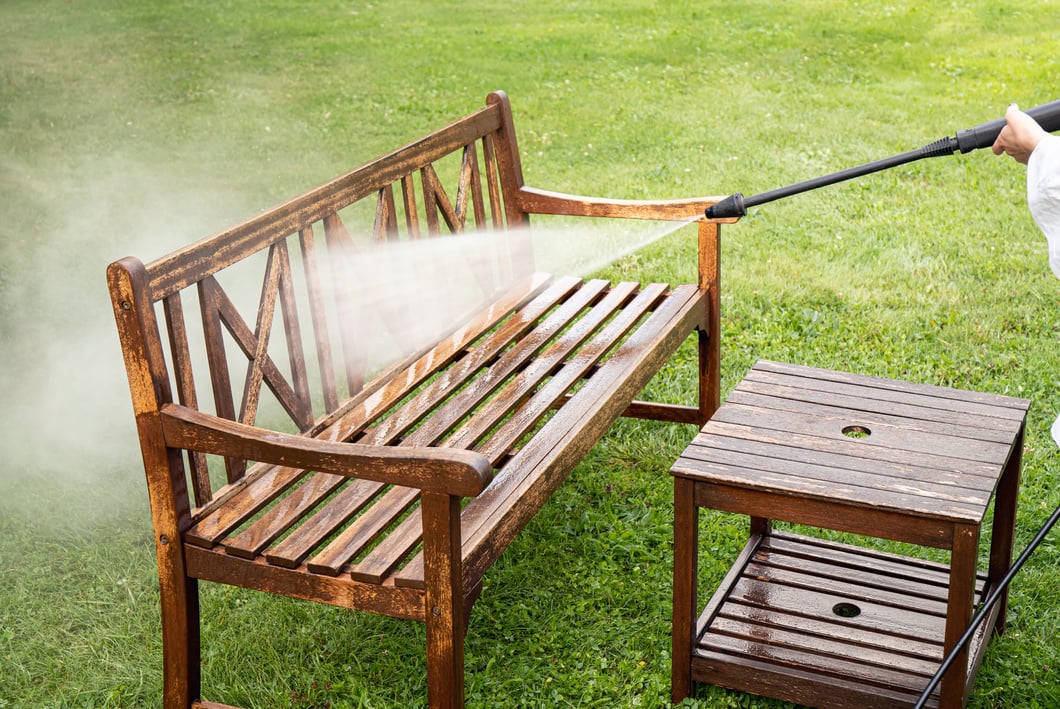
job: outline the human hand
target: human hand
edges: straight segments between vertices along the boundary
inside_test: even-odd
[[[1010,104],[1005,113],[1006,124],[999,134],[992,147],[993,153],[997,155],[1004,153],[1009,155],[1019,163],[1027,164],[1031,153],[1038,144],[1047,134],[1033,118],[1020,110],[1016,104]]]

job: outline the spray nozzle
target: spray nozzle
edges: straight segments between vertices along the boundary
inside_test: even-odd
[[[705,214],[707,218],[716,219],[735,217],[742,217],[746,215],[747,211],[742,193],[735,193],[725,198],[706,209]]]

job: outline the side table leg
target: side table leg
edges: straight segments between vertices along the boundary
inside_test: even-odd
[[[692,695],[691,663],[695,640],[697,589],[698,522],[698,511],[694,503],[694,482],[675,476],[674,501],[674,558],[672,644],[672,700],[675,704]]]
[[[971,620],[974,600],[979,534],[978,526],[971,525],[955,525],[953,533],[944,648],[946,654],[957,644]],[[950,666],[941,682],[940,709],[962,709],[964,705],[968,663],[968,650],[966,646]]]
[[[990,560],[987,582],[987,592],[994,588],[1011,567],[1014,532],[1021,469],[1024,431],[1022,427],[1015,440],[1007,463],[998,484],[995,499]],[[994,628],[997,635],[1005,631],[1008,596],[1006,589],[998,601],[998,613]]]

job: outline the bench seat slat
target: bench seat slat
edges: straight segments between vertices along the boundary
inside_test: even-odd
[[[502,425],[479,450],[489,461],[497,460],[504,454],[538,422],[579,381],[585,377],[596,364],[636,323],[655,303],[666,287],[656,284],[643,290],[631,304],[607,324],[606,328],[563,364],[562,368]]]
[[[325,539],[339,529],[365,507],[384,487],[381,483],[363,480],[353,480],[334,496],[321,508],[284,539],[266,552],[265,557],[270,564],[291,568],[296,567]]]
[[[531,327],[535,321],[579,282],[577,278],[561,278],[547,287],[549,278],[546,274],[535,274],[528,284],[524,284],[502,298],[493,306],[479,313],[464,326],[434,347],[428,350],[407,366],[379,376],[385,383],[374,391],[369,383],[367,393],[356,398],[353,404],[336,412],[318,427],[317,436],[329,440],[346,440],[360,431],[434,374],[449,364],[473,342],[503,321],[497,330],[487,336],[492,346],[502,348],[525,328]],[[463,372],[475,366],[464,357],[456,365],[456,372]],[[427,386],[429,391],[438,386],[435,383]],[[511,318],[504,319],[515,311]]]
[[[201,519],[185,533],[185,538],[192,543],[208,548],[213,546],[224,537],[245,523],[286,491],[306,474],[305,470],[287,467],[273,466],[255,478],[226,501]]]
[[[381,583],[393,570],[399,566],[420,543],[422,539],[422,515],[415,513],[406,518],[363,558],[350,568],[352,579],[368,583]]]
[[[341,568],[361,552],[389,526],[419,499],[419,490],[397,486],[394,486],[378,499],[362,514],[346,527],[321,551],[315,554],[307,564],[310,572],[336,576],[341,572]]]
[[[349,478],[339,475],[324,473],[318,473],[311,476],[272,508],[236,535],[224,540],[223,545],[228,553],[245,558],[252,558],[258,554],[274,540],[298,522],[302,515],[325,498],[345,482]]]
[[[541,354],[520,371],[469,421],[444,444],[451,447],[470,448],[491,428],[517,407],[558,367],[601,326],[618,311],[636,289],[636,284],[626,283],[612,288],[602,300],[564,332]],[[495,464],[498,457],[486,456]]]
[[[405,439],[408,445],[434,445],[455,424],[471,412],[473,408],[505,382],[510,376],[532,361],[537,353],[550,342],[552,338],[569,324],[603,292],[608,284],[604,281],[590,281],[574,292],[553,312],[484,371],[465,388],[435,410],[418,429]],[[434,403],[447,391],[455,391],[465,380],[453,377],[437,390],[422,398]],[[409,406],[420,407],[428,401],[413,400]],[[384,423],[380,430],[392,430]],[[412,416],[403,416],[401,420],[406,421]],[[369,440],[380,440],[374,436]]]
[[[500,469],[488,488],[466,505],[461,516],[466,585],[476,582],[563,479],[556,477],[575,460],[581,459],[591,448],[595,437],[585,434],[588,429],[606,429],[643,388],[661,363],[669,357],[700,321],[703,313],[703,294],[693,286],[679,286],[671,292],[572,398],[523,448]],[[398,586],[423,588],[423,553],[419,554],[391,577]]]

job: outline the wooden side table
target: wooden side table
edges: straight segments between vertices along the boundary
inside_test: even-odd
[[[672,690],[675,703],[691,694],[693,682],[708,683],[816,707],[910,707],[966,628],[975,606],[1010,567],[1027,400],[762,361],[755,365],[673,466],[675,517]],[[702,613],[697,598],[698,511],[704,507],[751,516],[751,538]],[[931,706],[963,707],[992,630],[1003,632],[1007,599],[1002,599],[962,657],[949,670]],[[772,519],[950,551],[949,565],[773,530]],[[985,575],[976,570],[980,531],[992,498],[994,502],[989,564]]]

